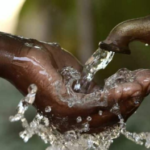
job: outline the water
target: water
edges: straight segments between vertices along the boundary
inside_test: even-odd
[[[46,114],[47,113],[51,112],[51,107],[49,106],[48,105],[45,109]]]
[[[11,116],[10,119],[11,122],[17,121],[21,120],[24,116],[24,115],[27,110],[30,104],[31,105],[32,105],[35,99],[36,94],[37,90],[37,86],[33,84],[29,86],[28,90],[29,94],[24,98],[22,99],[18,105],[17,110],[17,114],[15,116]]]
[[[90,81],[88,82],[93,81],[91,80],[95,77],[94,76],[99,70],[104,69],[106,68],[108,64],[112,61],[113,58],[115,53],[113,52],[106,51],[99,48],[98,48],[88,60],[85,64],[84,68],[83,72],[84,71],[85,76],[86,80]]]
[[[118,138],[121,134],[130,140],[140,145],[144,144],[146,148],[150,148],[150,133],[148,132],[136,133],[132,133],[126,130],[126,124],[120,112],[119,104],[116,102],[109,111],[115,114],[119,119],[118,125],[113,126],[107,129],[106,131],[95,134],[87,134],[86,132],[90,131],[90,122],[92,121],[92,117],[88,115],[86,118],[86,121],[82,122],[84,118],[77,116],[76,121],[78,124],[82,124],[80,128],[75,128],[74,130],[70,130],[62,134],[58,131],[56,126],[46,117],[41,114],[37,113],[36,115],[30,123],[28,121],[25,117],[25,113],[28,109],[28,107],[34,103],[36,95],[38,88],[35,84],[29,85],[27,96],[20,101],[17,108],[17,114],[9,118],[11,122],[17,121],[21,121],[22,125],[24,129],[19,135],[25,141],[23,142],[28,142],[30,138],[34,135],[40,136],[44,143],[49,143],[49,147],[45,150],[90,150],[108,150],[114,139]],[[80,91],[80,90],[84,91],[87,85],[83,86],[80,82],[83,77],[79,72],[71,67],[69,66],[62,69],[60,73],[63,77],[66,88],[67,93],[65,95],[61,95],[62,86],[63,86],[61,82],[57,81],[53,84],[55,88],[57,94],[60,100],[67,103],[70,108],[78,104],[82,104],[83,105],[87,103],[92,102],[93,107],[99,105],[97,106],[108,107],[108,100],[109,90],[116,87],[121,84],[128,82],[134,82],[134,74],[127,69],[121,69],[116,73],[107,79],[104,86],[103,90],[99,89],[92,92],[88,94],[81,93],[77,93],[76,90]],[[112,59],[115,54],[112,52],[108,52],[98,49],[87,62],[84,67],[84,78],[87,82],[91,82],[96,72],[100,69],[104,69]],[[49,106],[45,106],[45,113],[51,113],[53,107]],[[104,111],[100,110],[99,109],[98,113],[101,117],[103,115]],[[101,94],[105,95],[103,100],[100,99]],[[134,101],[136,106],[139,101],[139,99]],[[76,83],[74,87],[74,83]]]
[[[88,88],[89,83],[93,80],[94,76],[99,70],[104,69],[106,68],[108,64],[112,61],[113,58],[115,53],[113,52],[106,51],[99,48],[98,48],[89,59],[88,59],[83,68],[81,83],[81,85],[77,84],[75,85],[75,90],[77,90],[80,92],[86,92],[86,88],[87,90]],[[79,88],[77,89],[76,86],[78,85]]]
[[[92,121],[92,117],[88,116],[87,119],[87,121]]]
[[[126,130],[126,125],[120,113],[118,103],[114,104],[110,111],[111,112],[117,115],[120,120],[118,125],[112,127],[107,129],[106,131],[96,134],[85,134],[90,130],[90,126],[88,122],[92,122],[92,118],[91,116],[87,116],[86,120],[88,121],[87,122],[82,124],[82,126],[80,129],[72,130],[68,131],[63,134],[57,131],[57,127],[54,126],[52,122],[49,121],[46,117],[41,114],[37,113],[37,114],[30,123],[27,120],[24,115],[30,105],[32,105],[35,99],[36,93],[38,89],[37,89],[36,85],[32,84],[28,89],[28,93],[26,97],[21,100],[18,106],[17,113],[15,116],[10,117],[10,122],[18,121],[20,120],[24,129],[19,135],[25,141],[23,142],[28,142],[30,138],[34,135],[39,135],[44,142],[45,143],[49,143],[50,145],[46,150],[56,149],[57,150],[91,150],[89,149],[98,150],[108,150],[114,139],[118,138],[121,134],[123,135],[130,140],[140,145],[145,145],[146,148],[150,148],[150,133],[148,132],[136,133],[132,133]],[[114,87],[115,87],[121,83],[128,82],[132,82],[134,81],[134,77],[131,71],[130,71],[126,69],[121,69],[123,70],[120,70],[115,74],[108,78],[105,83],[104,90],[106,89],[110,89]],[[82,117],[78,116],[76,120],[78,124],[79,123],[82,123]],[[52,109],[49,105],[45,109],[46,112],[50,113]],[[120,80],[120,74],[124,74],[125,75],[124,80]],[[95,99],[88,95],[87,100],[93,100]],[[99,109],[99,115],[103,115],[103,111]],[[60,85],[57,82],[56,85]],[[67,92],[70,94],[70,91]],[[72,93],[73,95],[76,93]],[[85,100],[84,97],[83,100]],[[67,81],[66,84],[68,83]],[[57,90],[58,86],[56,89]]]
[[[99,110],[99,112],[98,112],[100,116],[102,115],[103,111]]]
[[[82,118],[79,116],[79,118],[78,116],[76,120],[77,122],[78,123],[82,122]]]
[[[145,46],[149,46],[148,42],[147,44],[146,42]]]
[[[42,115],[41,114],[37,114],[33,120],[32,122],[28,123],[28,122],[24,116],[24,113],[21,119],[20,119],[25,130],[21,132],[19,134],[22,139],[26,142],[35,134],[41,137],[41,138],[45,143],[49,143],[51,145],[45,150],[53,150],[51,149],[60,150],[91,150],[89,149],[98,150],[108,150],[114,139],[118,138],[121,134],[123,135],[130,140],[140,145],[146,144],[145,145],[146,148],[150,148],[150,133],[146,132],[147,133],[132,133],[127,131],[124,123],[124,126],[119,125],[109,128],[107,131],[96,134],[91,135],[89,134],[80,134],[79,132],[71,130],[66,132],[63,134],[59,133],[54,127],[52,128],[48,119]],[[89,124],[85,123],[83,128],[84,132],[89,131]],[[81,121],[80,117],[77,118]]]

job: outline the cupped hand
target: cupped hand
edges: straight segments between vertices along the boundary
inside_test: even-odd
[[[132,81],[128,80],[124,82],[120,82],[120,77],[121,79],[126,78],[127,75],[126,70],[120,70],[117,74],[117,78],[109,77],[114,83],[120,83],[110,88],[107,88],[107,93],[92,81],[90,87],[90,88],[86,94],[73,92],[77,96],[80,103],[76,103],[71,107],[68,106],[68,101],[71,96],[67,92],[65,80],[61,73],[62,69],[69,66],[75,69],[79,72],[82,72],[82,65],[68,52],[55,43],[48,43],[42,42],[32,39],[25,39],[21,37],[14,36],[4,33],[0,33],[0,76],[8,80],[21,92],[26,96],[28,86],[33,83],[37,85],[38,89],[34,105],[38,111],[48,117],[51,122],[56,126],[59,131],[63,132],[71,129],[80,128],[86,123],[89,122],[90,132],[100,132],[104,130],[108,127],[115,125],[119,122],[118,115],[110,110],[114,107],[117,103],[119,107],[119,112],[125,121],[129,118],[140,105],[145,96],[150,92],[150,70],[143,69],[130,72],[134,78]],[[83,97],[88,97],[90,93],[94,92],[99,90],[99,100],[83,101]],[[45,112],[45,109],[48,105],[52,108],[51,112]],[[107,105],[104,106],[100,103],[105,100],[107,96]],[[77,120],[78,116],[83,119],[79,122]],[[62,97],[66,98],[64,102],[61,98]],[[59,90],[56,86],[61,85]],[[92,119],[87,120],[88,116]],[[106,83],[104,87],[107,87],[107,83]],[[102,114],[98,114],[101,110]]]

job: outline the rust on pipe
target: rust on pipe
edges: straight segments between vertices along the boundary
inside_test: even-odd
[[[130,54],[131,52],[129,48],[129,43],[133,41],[140,41],[145,43],[150,44],[150,16],[146,16],[146,17],[135,19],[125,21],[119,24],[113,28],[107,38],[99,44],[100,48],[110,51],[113,51],[119,53]]]
[[[89,122],[90,126],[90,132],[99,132],[105,130],[106,128],[118,123],[119,119],[116,115],[110,112],[110,109],[113,105],[115,99],[119,103],[121,113],[126,121],[134,112],[140,105],[143,99],[150,91],[150,70],[138,70],[133,72],[135,75],[135,81],[132,83],[125,83],[117,87],[110,90],[108,98],[108,107],[102,107],[98,101],[83,103],[76,105],[70,108],[67,104],[59,99],[58,94],[54,86],[54,82],[58,81],[62,83],[62,87],[61,94],[66,94],[66,88],[61,75],[58,71],[67,66],[71,66],[80,72],[82,71],[82,66],[72,55],[56,44],[41,42],[34,39],[29,39],[0,32],[0,77],[4,78],[10,82],[24,95],[26,95],[28,86],[33,83],[37,85],[38,89],[34,105],[38,112],[42,113],[50,119],[59,131],[63,132],[73,128],[80,125],[76,122],[76,118],[80,115],[83,119],[82,123],[86,122],[87,115],[92,117],[92,121]],[[92,92],[95,88],[99,88],[92,80],[91,84],[91,88],[88,93]],[[134,101],[137,96],[140,97],[141,100],[139,104],[135,105]],[[50,105],[52,109],[51,113],[46,113],[45,108]],[[100,100],[104,99],[104,93],[101,93]],[[104,113],[100,116],[98,113],[100,109]],[[79,98],[81,93],[78,93]]]

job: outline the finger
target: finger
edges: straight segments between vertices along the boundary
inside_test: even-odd
[[[136,110],[140,105],[143,99],[150,91],[150,70],[144,69],[140,69],[142,70],[137,70],[132,72],[133,75],[134,73],[134,81],[131,82],[133,83],[125,83],[121,84],[116,87],[109,90],[109,94],[107,95],[108,105],[109,105],[106,110],[102,111],[102,113],[100,116],[98,112],[102,110],[100,106],[99,109],[96,114],[92,115],[92,120],[93,121],[89,122],[91,130],[89,131],[91,132],[95,132],[104,130],[105,127],[109,127],[119,122],[119,120],[118,116],[119,115],[120,115],[124,118],[125,122]],[[115,106],[117,102],[119,106],[119,107],[118,115],[117,114],[111,111],[111,110],[114,104]],[[104,96],[103,94],[101,98],[105,97]]]
[[[80,73],[82,70],[82,64],[80,64],[80,62],[70,53],[64,49],[59,45],[55,43],[42,43],[47,50],[51,53],[56,63],[57,63],[58,69],[62,69],[62,68],[70,66],[71,67],[79,71]]]

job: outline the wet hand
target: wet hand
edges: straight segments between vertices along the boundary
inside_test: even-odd
[[[27,94],[27,89],[30,84],[36,84],[38,88],[36,99],[34,105],[38,111],[48,117],[51,122],[56,126],[59,131],[63,132],[72,129],[77,128],[81,128],[87,123],[89,124],[90,132],[99,132],[105,130],[106,128],[116,124],[119,122],[118,115],[111,111],[114,105],[118,104],[120,113],[124,120],[131,116],[134,112],[140,105],[144,97],[149,93],[150,89],[150,70],[139,70],[130,72],[134,77],[132,82],[127,80],[124,82],[120,82],[120,78],[125,78],[126,75],[125,70],[121,70],[117,75],[117,78],[109,77],[114,83],[119,83],[111,88],[107,88],[107,92],[104,90],[99,88],[93,81],[87,94],[73,92],[78,98],[81,102],[70,107],[68,105],[67,98],[65,102],[61,100],[60,96],[69,98],[73,95],[68,95],[64,78],[61,73],[63,68],[69,66],[75,69],[79,72],[83,71],[82,70],[82,65],[70,54],[63,49],[59,45],[52,43],[46,43],[42,42],[32,39],[25,39],[21,37],[14,36],[3,33],[0,33],[0,67],[1,71],[0,75],[4,78],[13,83],[15,87],[19,90],[25,95]],[[99,93],[99,99],[95,101],[81,101],[86,97],[90,96],[90,93],[94,93],[98,91]],[[48,105],[52,108],[51,112],[45,112],[45,109]],[[103,106],[102,103],[107,98],[108,104]],[[61,86],[61,91],[60,89],[59,93],[57,88],[58,82]],[[104,87],[108,87],[107,82]]]

